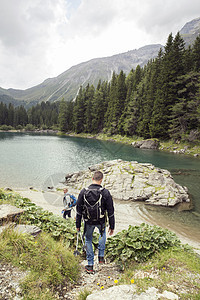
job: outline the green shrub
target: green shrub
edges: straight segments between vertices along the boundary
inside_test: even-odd
[[[131,260],[134,260],[138,262],[144,261],[151,257],[154,253],[162,249],[166,249],[173,246],[179,246],[181,245],[180,241],[175,234],[166,229],[162,229],[161,227],[157,226],[151,226],[143,223],[139,226],[129,226],[128,230],[123,230],[117,234],[113,237],[107,239],[106,248],[106,255],[112,260],[117,261],[121,263],[125,263]]]
[[[19,124],[19,125],[16,126],[17,131],[18,130],[22,130],[23,128],[23,126]]]
[[[53,238],[57,240],[61,240],[62,239],[65,244],[66,248],[70,247],[74,247],[76,243],[76,237],[77,233],[75,224],[75,220],[71,218],[65,219],[61,217],[55,215],[51,212],[43,210],[43,209],[30,201],[30,199],[21,197],[20,195],[12,193],[7,193],[1,190],[0,191],[0,203],[9,203],[14,205],[24,210],[23,214],[19,220],[20,223],[23,223],[35,225],[39,227],[46,232],[50,233]],[[79,245],[79,250],[82,254],[82,247],[80,242]]]
[[[15,128],[10,125],[1,125],[0,128],[0,130],[6,131],[11,130],[13,130]]]
[[[27,124],[25,127],[25,131],[34,131],[35,130],[35,126],[31,124]]]

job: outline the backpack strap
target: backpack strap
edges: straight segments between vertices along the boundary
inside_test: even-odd
[[[102,194],[101,193],[98,201],[95,201],[97,202],[93,205],[89,204],[89,203],[86,198],[84,193],[84,200],[89,206],[93,208],[94,207],[100,202],[102,198]]]

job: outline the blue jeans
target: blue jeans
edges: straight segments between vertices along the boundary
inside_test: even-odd
[[[86,255],[88,263],[88,265],[93,266],[94,262],[94,255],[93,248],[92,244],[93,234],[95,227],[97,227],[100,234],[101,229],[101,225],[90,225],[86,224],[85,240],[86,248]],[[106,240],[106,232],[105,227],[102,234],[102,235],[99,236],[98,252],[98,256],[103,257],[104,257],[104,253]]]

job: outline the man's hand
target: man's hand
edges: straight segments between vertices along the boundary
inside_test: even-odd
[[[76,228],[77,230],[78,233],[80,230],[80,228]]]
[[[109,235],[113,235],[114,231],[114,229],[109,228],[108,231]]]

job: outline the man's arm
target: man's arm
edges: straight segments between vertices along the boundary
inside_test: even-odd
[[[112,235],[114,231],[115,225],[114,208],[113,200],[111,195],[109,191],[107,189],[105,192],[105,196],[106,202],[105,200],[106,205],[106,209],[108,214],[109,224],[109,234]]]

